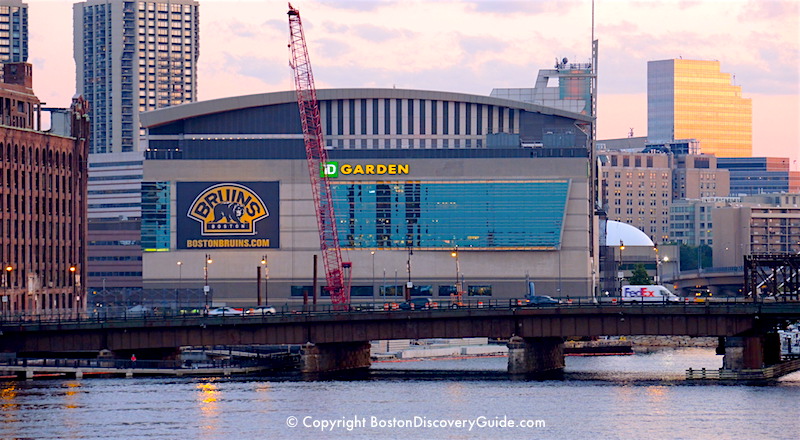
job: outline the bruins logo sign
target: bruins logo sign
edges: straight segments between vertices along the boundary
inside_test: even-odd
[[[256,235],[256,222],[270,215],[265,204],[256,192],[243,185],[235,183],[222,183],[207,188],[198,195],[190,206],[187,215],[202,224],[202,236],[235,235]]]

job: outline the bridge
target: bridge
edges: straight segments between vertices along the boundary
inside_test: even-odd
[[[149,352],[158,353],[167,358],[186,346],[303,344],[304,371],[315,372],[366,367],[370,366],[369,349],[371,340],[482,337],[509,339],[509,371],[513,373],[544,372],[564,368],[563,343],[565,338],[628,335],[670,335],[711,336],[725,338],[725,368],[736,369],[762,368],[780,362],[779,342],[775,331],[781,323],[800,320],[800,302],[732,302],[607,304],[578,303],[551,307],[520,307],[491,303],[453,309],[365,311],[297,311],[261,316],[149,316],[129,318],[98,317],[67,320],[37,316],[13,321],[5,320],[0,326],[0,350],[15,353],[87,352],[105,350],[121,354]]]

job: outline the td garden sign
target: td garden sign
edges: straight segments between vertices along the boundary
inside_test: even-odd
[[[320,177],[337,178],[341,175],[345,176],[354,175],[408,175],[410,168],[408,164],[355,164],[341,163],[334,161],[328,161],[320,165]]]
[[[279,182],[177,182],[177,248],[182,249],[243,248],[279,248]]]

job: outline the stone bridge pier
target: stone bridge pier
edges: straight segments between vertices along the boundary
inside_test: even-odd
[[[513,374],[526,374],[559,373],[563,371],[565,365],[564,356],[564,339],[559,337],[522,338],[523,337],[515,336],[509,340],[508,347],[508,373]]]
[[[362,342],[332,343],[324,343],[318,344],[308,343],[301,348],[301,372],[306,373],[320,373],[336,371],[369,368],[371,364],[370,353],[370,342],[366,341]]]
[[[748,369],[760,369],[780,362],[780,342],[776,333],[771,333],[763,335],[726,337],[724,343],[723,369],[738,371]]]

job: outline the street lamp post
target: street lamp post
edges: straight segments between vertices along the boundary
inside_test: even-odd
[[[622,240],[620,240],[619,252],[620,256],[619,266],[618,270],[619,286],[619,291],[620,297],[622,294],[622,288],[624,277],[624,252],[625,246]]]
[[[373,297],[374,297],[375,277],[375,251],[371,251],[372,263],[372,276],[371,289],[373,293]]]
[[[260,283],[261,277],[261,269],[263,265],[264,271],[264,304],[268,306],[268,288],[267,284],[268,276],[268,259],[267,255],[264,255],[261,260],[261,266],[257,267],[258,282],[257,293],[257,306],[262,306],[261,295]]]
[[[451,253],[451,257],[455,258],[456,266],[456,275],[454,287],[455,293],[452,299],[454,304],[460,305],[462,299],[463,291],[462,286],[460,280],[460,267],[459,258],[458,245],[456,244],[453,251]]]
[[[409,301],[411,296],[411,292],[413,285],[411,275],[411,257],[413,254],[413,250],[411,246],[411,241],[409,240],[407,244],[408,246],[407,268],[408,276],[408,281],[405,290],[405,301]]]
[[[77,272],[77,268],[75,265],[71,265],[69,269],[71,273],[72,277],[73,297],[75,298],[76,302],[76,314],[79,308],[79,302],[80,300],[78,295],[77,294],[77,284],[76,280]]]
[[[182,261],[177,261],[177,264],[179,272],[179,281],[178,286],[176,290],[176,307],[179,311],[180,309],[180,291],[182,287]]]
[[[7,306],[10,301],[10,295],[7,294],[10,292],[11,286],[11,277],[13,268],[10,264],[5,266],[5,279],[6,293],[3,297],[2,304],[2,309],[5,314]]]
[[[661,263],[659,255],[659,251],[657,243],[655,244],[653,249],[654,249],[656,264],[655,284],[657,285],[661,285],[660,279],[660,275],[659,271],[660,267],[660,263]]]
[[[209,306],[209,294],[210,290],[208,282],[208,265],[214,262],[213,261],[210,256],[210,254],[205,254],[204,275],[204,287],[205,305],[205,309],[208,310]]]

